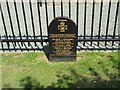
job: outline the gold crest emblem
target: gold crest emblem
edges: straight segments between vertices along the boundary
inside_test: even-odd
[[[66,23],[62,21],[61,21],[59,26],[58,24],[58,30],[61,32],[65,32],[67,29],[67,25],[64,24]]]

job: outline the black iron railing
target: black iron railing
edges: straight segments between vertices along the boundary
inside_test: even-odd
[[[0,32],[4,32],[4,34],[1,33],[1,45],[0,50],[3,51],[7,51],[16,50],[14,51],[20,50],[24,51],[25,50],[29,51],[30,50],[42,50],[45,45],[48,44],[48,38],[47,36],[49,24],[51,17],[53,17],[52,19],[56,18],[57,16],[57,9],[59,6],[61,15],[58,16],[64,16],[64,8],[65,8],[63,4],[64,4],[64,0],[60,0],[62,1],[58,3],[61,4],[56,7],[56,1],[50,2],[51,3],[51,7],[47,4],[49,4],[47,0],[44,1],[46,2],[38,2],[34,4],[29,0],[29,2],[27,2],[28,7],[27,9],[25,8],[26,2],[23,2],[23,0],[21,2],[17,2],[14,0],[14,2],[9,2],[8,1],[0,3],[0,8],[2,23],[3,28]],[[103,8],[104,4],[103,0],[101,0],[100,6],[99,9],[99,13],[98,20],[99,18],[98,32],[95,36],[94,34],[94,30],[95,32],[94,26],[96,22],[95,21],[95,14],[96,4],[95,0],[93,0],[92,7],[91,26],[90,31],[88,36],[87,33],[87,27],[86,29],[87,23],[87,12],[89,12],[87,9],[87,4],[88,4],[87,0],[84,0],[86,1],[81,3],[84,4],[84,13],[80,13],[80,9],[81,2],[78,0],[76,1],[78,2],[73,2],[75,3],[74,7],[76,7],[76,13],[74,13],[76,19],[73,21],[76,23],[78,32],[80,30],[82,29],[80,27],[79,29],[80,21],[79,23],[80,14],[84,14],[83,21],[84,25],[83,34],[81,35],[78,33],[78,39],[77,41],[79,42],[77,48],[79,50],[118,50],[120,49],[119,46],[120,37],[117,31],[119,7],[119,0],[115,3],[116,7],[114,15],[116,17],[112,18],[114,21],[113,29],[112,33],[108,33],[110,29],[109,28],[110,25],[111,9],[113,3],[109,0],[107,12],[107,19],[106,28],[103,28],[106,30],[104,35],[101,34],[102,30],[101,28],[102,24],[103,14]],[[68,5],[68,13],[67,17],[72,18],[72,5],[73,1],[69,0]],[[28,28],[29,28],[27,19],[27,15],[26,10],[30,9],[29,13],[31,26],[32,34],[28,33],[30,32]],[[18,35],[16,35],[16,29],[14,26],[14,21],[12,18],[12,13],[15,13],[15,16],[17,24],[16,24]],[[8,15],[9,22],[7,20],[6,22],[6,17],[4,9],[5,5]],[[17,3],[19,3],[20,4],[22,8],[22,12],[19,12],[18,9]],[[36,25],[35,22],[39,22],[38,23],[39,30],[38,28],[39,33],[35,31],[36,29],[35,30]],[[12,12],[12,10],[10,7],[10,3],[12,3],[14,6],[14,11],[16,12]],[[24,21],[25,22],[21,25],[20,26],[21,20],[19,13],[22,13],[22,21]],[[33,13],[35,9],[33,9],[33,5],[37,7],[36,10],[37,13]],[[9,30],[8,30],[7,26],[8,22],[10,25]],[[53,16],[49,16],[49,13],[52,13]],[[44,12],[42,12],[42,7],[44,7]],[[103,45],[104,43],[103,47],[100,47],[102,42]],[[34,21],[36,20],[35,17],[37,17],[38,21]],[[43,33],[44,31],[45,29],[47,33]],[[22,30],[23,26],[25,31]],[[83,47],[87,46],[87,48],[85,48]],[[22,32],[25,32],[23,35]],[[44,28],[42,27],[46,27],[46,29]],[[11,34],[9,33],[7,32],[11,32]],[[46,19],[43,21],[41,20]],[[109,48],[107,47],[110,46]],[[88,47],[93,47],[91,48]],[[44,22],[44,26],[43,24]],[[34,46],[33,44],[34,42]],[[89,46],[88,44],[89,42]]]

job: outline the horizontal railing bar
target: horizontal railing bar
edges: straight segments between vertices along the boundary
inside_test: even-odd
[[[120,41],[120,39],[79,39],[76,41]]]
[[[77,50],[120,50],[120,48],[77,48]]]
[[[77,50],[120,50],[120,48],[77,48]],[[16,51],[19,50],[20,50],[24,51],[22,50],[26,51],[30,50],[28,51],[32,50],[30,51],[39,50],[43,51],[43,49],[41,48],[29,48],[25,49],[27,48],[23,48],[19,49],[21,48],[16,48]],[[5,50],[14,51],[15,49],[13,48],[9,49],[7,48],[1,49],[0,47],[0,50]]]
[[[48,42],[48,39],[10,39],[6,40],[8,39],[3,39],[2,42]]]
[[[109,35],[108,38],[112,38],[114,37],[112,35]],[[41,38],[41,35],[38,36],[38,35],[35,36],[37,38]],[[116,38],[120,37],[120,35],[116,35],[114,36]],[[30,37],[34,38],[34,36],[33,36],[29,35],[28,38],[32,38]],[[78,36],[78,38],[83,38],[85,36]],[[27,38],[28,37],[24,35],[22,36],[21,37],[22,37],[25,38],[23,37]],[[0,36],[3,38],[6,38],[5,34],[4,36]],[[19,37],[21,36],[15,36],[15,38],[21,38]],[[42,36],[43,38],[45,38],[43,37],[48,38],[48,36]],[[12,36],[10,36],[9,34],[8,39],[9,37],[12,38],[14,37]],[[104,36],[102,36],[98,39],[106,37]],[[92,37],[87,35],[86,35],[86,37]],[[95,37],[99,37],[97,36],[92,36]],[[94,38],[93,37],[93,39],[94,39]]]
[[[48,42],[48,39],[2,39],[2,42]],[[77,41],[120,41],[120,39],[77,39]]]
[[[21,48],[16,48],[16,50],[22,50],[26,51],[33,50],[31,51],[38,50],[43,50],[42,48],[38,49],[40,48],[33,48],[35,49],[31,48],[29,48],[25,49],[27,48],[23,48],[19,49]],[[0,50],[6,50],[15,51],[15,49],[13,48],[9,49],[7,48],[1,49],[0,47]]]

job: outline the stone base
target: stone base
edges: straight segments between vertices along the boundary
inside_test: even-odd
[[[54,62],[64,62],[75,61],[76,60],[76,56],[66,56],[68,57],[62,56],[49,56],[49,61]]]

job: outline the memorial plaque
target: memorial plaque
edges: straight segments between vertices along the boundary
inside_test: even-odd
[[[49,44],[49,60],[52,61],[72,61],[76,60],[76,54],[77,38],[77,27],[74,22],[70,19],[66,17],[60,17],[56,18],[50,23],[49,28],[48,34]]]

